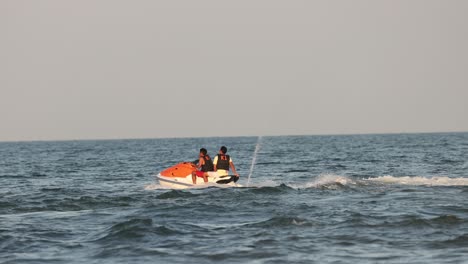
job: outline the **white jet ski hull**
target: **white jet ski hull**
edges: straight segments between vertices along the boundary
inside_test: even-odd
[[[155,176],[159,181],[160,185],[169,188],[176,189],[197,188],[201,188],[214,186],[223,187],[237,187],[241,186],[230,179],[234,176],[229,175],[212,177],[212,176],[207,177],[208,181],[206,184],[202,178],[197,176],[197,180],[196,184],[193,184],[192,175],[188,175],[185,177],[168,177],[158,174]],[[227,183],[219,183],[224,182],[230,181]]]

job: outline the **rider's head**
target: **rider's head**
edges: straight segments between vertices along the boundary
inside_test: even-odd
[[[224,146],[223,145],[220,149],[221,153],[226,154],[227,152],[227,148]]]
[[[200,151],[201,154],[206,155],[207,154],[207,150],[205,148],[201,148]]]

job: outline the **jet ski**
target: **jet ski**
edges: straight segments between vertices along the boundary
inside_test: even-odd
[[[218,175],[215,173],[209,173],[208,180],[206,184],[202,178],[197,176],[196,184],[193,184],[192,177],[192,171],[196,170],[197,168],[195,164],[191,162],[182,162],[175,165],[160,172],[156,177],[159,181],[161,186],[175,189],[179,189],[215,186],[224,187],[235,187],[240,185],[236,184],[238,177],[231,175]]]

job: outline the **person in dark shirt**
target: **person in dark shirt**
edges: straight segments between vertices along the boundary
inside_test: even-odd
[[[199,158],[197,166],[198,170],[193,171],[192,174],[192,178],[193,184],[196,184],[197,177],[202,177],[205,183],[208,182],[208,172],[212,172],[214,171],[214,167],[213,162],[211,158],[208,154],[206,149],[205,148],[201,148],[199,154]]]
[[[224,146],[222,146],[219,151],[218,155],[215,158],[213,162],[214,167],[214,171],[216,171],[218,176],[227,175],[229,174],[229,169],[231,168],[234,174],[239,179],[239,175],[236,171],[232,158],[228,155],[226,154],[228,149]]]

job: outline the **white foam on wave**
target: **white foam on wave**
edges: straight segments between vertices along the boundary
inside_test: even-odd
[[[258,188],[269,187],[276,187],[280,185],[281,183],[278,182],[270,179],[266,179],[268,180],[262,180],[264,181],[253,183],[251,183],[247,186],[243,186],[246,187]]]
[[[344,176],[337,175],[331,174],[323,174],[321,175],[320,175],[312,181],[307,183],[295,186],[291,186],[294,188],[319,188],[324,186],[328,186],[345,185],[355,184],[356,182],[348,177]]]
[[[436,177],[427,177],[417,176],[413,177],[407,176],[403,177],[385,176],[363,179],[354,179],[350,177],[331,174],[323,174],[318,176],[312,181],[302,184],[297,184],[289,185],[290,187],[299,189],[308,188],[319,188],[324,187],[329,188],[333,188],[341,186],[349,186],[354,185],[363,186],[371,184],[369,183],[388,184],[408,185],[421,186],[468,186],[468,178],[461,177],[457,178],[453,178],[444,176]]]
[[[406,176],[402,177],[386,176],[382,176],[375,178],[369,178],[364,180],[368,181],[387,184],[413,185],[432,186],[468,186],[468,178],[452,178],[443,176],[441,177],[424,177],[418,176],[412,177]]]

